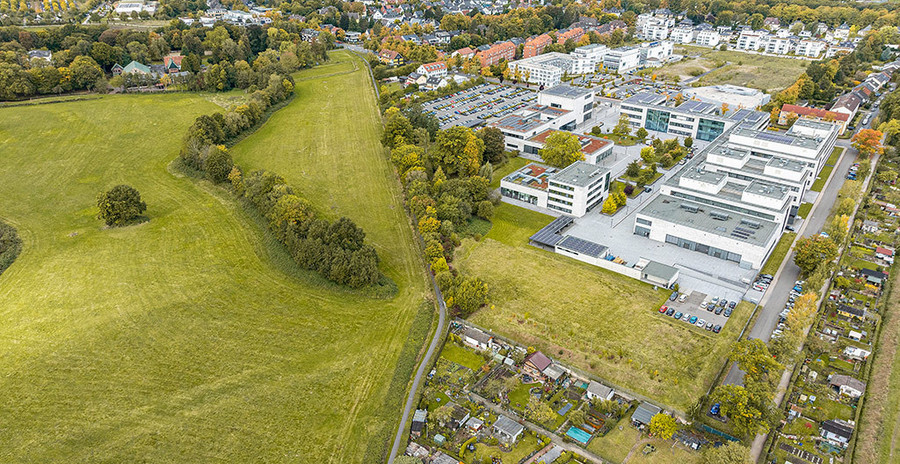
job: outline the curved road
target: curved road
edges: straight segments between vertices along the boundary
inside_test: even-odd
[[[406,424],[409,418],[410,412],[414,405],[415,396],[422,377],[430,359],[431,359],[438,344],[443,337],[446,314],[446,305],[441,292],[433,278],[432,281],[435,294],[439,303],[439,318],[438,325],[427,351],[423,357],[413,380],[396,435],[387,462],[389,464],[393,464],[394,459],[398,453],[404,433]]]

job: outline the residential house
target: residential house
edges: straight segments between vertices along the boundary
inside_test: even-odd
[[[111,68],[111,74],[115,76],[121,75],[124,71],[124,67],[116,62]]]
[[[764,33],[752,31],[742,31],[737,42],[736,48],[740,50],[751,51],[755,51],[765,47],[767,41]]]
[[[446,86],[449,85],[448,81],[442,77],[435,76],[433,77],[428,77],[425,83],[419,86],[422,90],[429,91],[437,90]]]
[[[839,315],[848,318],[855,318],[861,320],[865,319],[866,315],[866,310],[843,304],[839,304],[836,310]]]
[[[394,50],[384,49],[379,52],[379,61],[390,66],[399,66],[405,63],[404,57]]]
[[[151,74],[151,68],[148,66],[140,63],[136,61],[132,61],[122,69],[122,74],[136,74],[147,75]]]
[[[649,426],[652,417],[661,412],[661,408],[646,402],[642,402],[631,416],[632,425],[641,428],[645,426]]]
[[[862,98],[854,93],[848,92],[838,98],[832,106],[829,111],[848,114],[848,119],[851,121],[856,114],[862,102]]]
[[[485,350],[489,349],[493,338],[488,334],[478,329],[466,326],[462,333],[462,340],[465,345],[480,350]]]
[[[469,59],[475,56],[476,50],[468,47],[464,47],[455,51],[451,53],[451,57],[460,56],[465,59]]]
[[[168,55],[163,57],[163,61],[166,73],[176,73],[181,71],[181,67],[183,56],[175,54],[176,55]]]
[[[697,29],[699,29],[696,36],[696,44],[707,47],[714,47],[718,46],[721,40],[721,35],[717,30],[708,25],[702,25]]]
[[[866,268],[860,270],[861,275],[865,278],[867,282],[874,285],[881,286],[886,278],[887,280],[888,275],[884,273],[879,271]]]
[[[557,44],[563,44],[569,40],[572,40],[577,43],[584,35],[584,30],[580,27],[576,27],[563,31],[557,33]]]
[[[35,58],[43,60],[50,63],[52,56],[52,52],[45,50],[29,50],[28,55],[29,59],[35,59]]]
[[[839,419],[835,420],[827,420],[821,423],[819,429],[820,436],[830,443],[842,449],[846,448],[852,435],[854,428],[852,424],[842,420]]]
[[[841,395],[845,395],[854,398],[859,398],[865,391],[866,383],[848,375],[840,374],[833,374],[829,381],[830,386],[837,389]]]
[[[795,52],[796,54],[812,58],[817,58],[826,50],[826,43],[822,41],[816,40],[805,39],[799,41],[796,46]]]
[[[845,22],[835,29],[834,34],[835,39],[840,40],[848,40],[850,31],[850,26]]]
[[[695,36],[696,32],[692,26],[682,25],[677,26],[679,27],[674,28],[668,38],[675,43],[684,44],[688,44],[694,41]]]
[[[422,86],[426,83],[428,78],[425,76],[416,72],[413,72],[408,75],[406,81],[405,79],[404,85],[407,86],[415,84]]]
[[[524,426],[504,415],[500,415],[492,427],[493,434],[501,441],[505,443],[514,443],[520,437],[524,430]]]
[[[799,117],[821,121],[832,122],[840,124],[840,134],[844,133],[850,120],[850,116],[848,113],[824,110],[824,109],[794,105],[792,104],[784,104],[781,109],[778,122],[782,125],[787,125],[788,121],[792,115]]]
[[[416,71],[420,74],[427,76],[429,78],[446,76],[448,71],[447,66],[444,62],[438,61],[435,62],[423,64],[418,67]]]
[[[828,58],[832,57],[845,55],[851,53],[855,50],[855,45],[851,42],[840,42],[842,43],[834,44],[830,45],[826,53],[825,57]]]
[[[590,381],[586,391],[586,396],[589,401],[599,398],[603,400],[611,400],[614,395],[614,390],[611,388],[598,382],[592,380]]]

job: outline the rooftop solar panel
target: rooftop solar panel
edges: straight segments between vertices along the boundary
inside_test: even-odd
[[[573,223],[575,219],[570,216],[560,216],[552,221],[552,222],[534,234],[530,238],[531,241],[547,246],[555,246],[564,238],[558,233]]]
[[[607,247],[596,243],[585,240],[572,236],[565,236],[562,241],[557,244],[557,246],[582,254],[597,258],[600,258],[606,255]]]

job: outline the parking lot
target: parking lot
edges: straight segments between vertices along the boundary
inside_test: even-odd
[[[678,320],[688,325],[693,317],[698,317],[694,324],[699,329],[701,320],[703,324],[702,329],[712,331],[715,326],[724,327],[730,319],[729,312],[737,304],[736,300],[725,300],[722,296],[709,295],[695,290],[688,293],[679,295],[674,301],[670,300],[664,303],[667,311],[658,315],[662,317],[668,317],[673,318],[680,313],[682,317]]]
[[[535,103],[537,99],[537,93],[532,90],[517,87],[486,83],[481,85],[427,102],[423,106],[423,110],[427,113],[432,114],[438,119],[441,130],[454,126],[477,127],[510,114]]]

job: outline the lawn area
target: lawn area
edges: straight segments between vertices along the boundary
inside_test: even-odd
[[[603,269],[529,246],[528,237],[551,221],[551,217],[507,204],[502,204],[496,208],[493,227],[482,243],[465,239],[455,261],[457,266],[485,280],[489,286],[492,307],[484,309],[472,316],[473,322],[527,345],[531,345],[562,361],[592,372],[616,385],[657,399],[667,405],[684,409],[713,382],[730,345],[749,315],[748,311],[738,311],[720,335],[695,331],[690,327],[659,315],[656,310],[669,294],[665,290],[654,291],[652,286]],[[647,343],[648,337],[667,343]]]
[[[534,383],[521,383],[513,390],[508,394],[508,398],[512,407],[520,410],[525,407],[530,397],[530,389],[536,387],[541,386],[542,383],[536,382]]]
[[[629,425],[629,419],[631,411],[627,415],[603,437],[596,437],[588,444],[587,449],[614,463],[622,463],[628,453],[640,437],[640,432]]]
[[[677,76],[680,81],[683,81],[708,71],[714,68],[716,64],[714,61],[702,57],[700,58],[686,58],[680,61],[661,67],[654,72],[659,79],[671,80],[672,78]]]
[[[485,362],[484,358],[476,353],[458,345],[452,342],[447,342],[444,346],[441,352],[441,357],[447,360],[468,368],[476,372]]]
[[[767,274],[774,275],[789,252],[794,240],[796,237],[796,233],[790,232],[786,232],[781,237],[767,260],[760,270],[760,274]]]
[[[676,444],[671,440],[651,439],[647,442],[656,447],[656,450],[647,455],[642,454],[643,444],[632,454],[628,461],[629,464],[693,464],[700,463],[702,459],[702,451],[693,451]]]
[[[807,203],[801,203],[801,204],[798,209],[798,213],[797,213],[799,217],[806,219],[811,211],[813,204],[811,203],[805,202]]]
[[[637,144],[639,140],[636,136],[632,135],[622,136],[610,133],[605,133],[600,137],[608,139],[612,141],[617,145],[622,146],[632,146]]]
[[[699,80],[700,85],[710,85],[729,84],[750,87],[765,90],[782,90],[795,82],[798,76],[806,71],[808,62],[804,60],[750,54],[737,51],[720,51],[716,49],[692,46],[681,46],[690,54],[699,54],[702,60],[717,62],[728,62],[726,66],[714,70]]]
[[[805,407],[804,415],[820,422],[829,419],[836,419],[849,420],[853,419],[854,411],[850,406],[837,401],[833,401],[823,397],[819,397],[812,405]]]
[[[539,443],[535,434],[529,431],[524,434],[512,451],[508,452],[501,451],[499,446],[492,446],[482,443],[477,443],[475,453],[466,451],[461,457],[472,462],[473,454],[478,462],[488,462],[490,457],[497,457],[501,458],[503,463],[517,463],[538,449]]]
[[[839,156],[843,149],[839,147],[835,147],[832,153],[826,163],[821,170],[818,177],[816,179],[810,189],[817,192],[821,192],[822,188],[824,188],[825,183],[833,170]]]
[[[195,116],[221,109],[202,96],[193,94],[107,96],[89,101],[0,109],[0,215],[18,228],[26,250],[0,279],[0,349],[5,361],[0,365],[3,460],[9,462],[204,462],[295,461],[301,456],[316,456],[319,462],[362,462],[372,439],[395,425],[398,402],[387,417],[379,414],[414,314],[425,294],[423,274],[389,164],[382,157],[371,89],[357,82],[340,89],[309,82],[298,85],[300,96],[266,124],[265,131],[293,148],[253,136],[238,144],[239,157],[257,151],[268,154],[253,159],[287,176],[295,186],[319,189],[312,202],[350,217],[363,226],[383,261],[383,269],[401,288],[396,298],[379,300],[337,287],[294,265],[283,249],[224,190],[170,173],[166,168],[177,155],[182,135]],[[135,186],[148,204],[147,223],[120,229],[104,229],[96,218],[97,193],[121,182]],[[330,137],[303,125],[304,118],[327,119],[315,109],[343,103],[353,107],[353,117],[329,117]],[[333,150],[354,164],[312,165],[303,159]],[[278,161],[304,169],[311,177],[301,177]],[[316,141],[301,151],[296,138]],[[319,92],[315,106],[308,94]],[[360,83],[369,76],[361,69]]]

